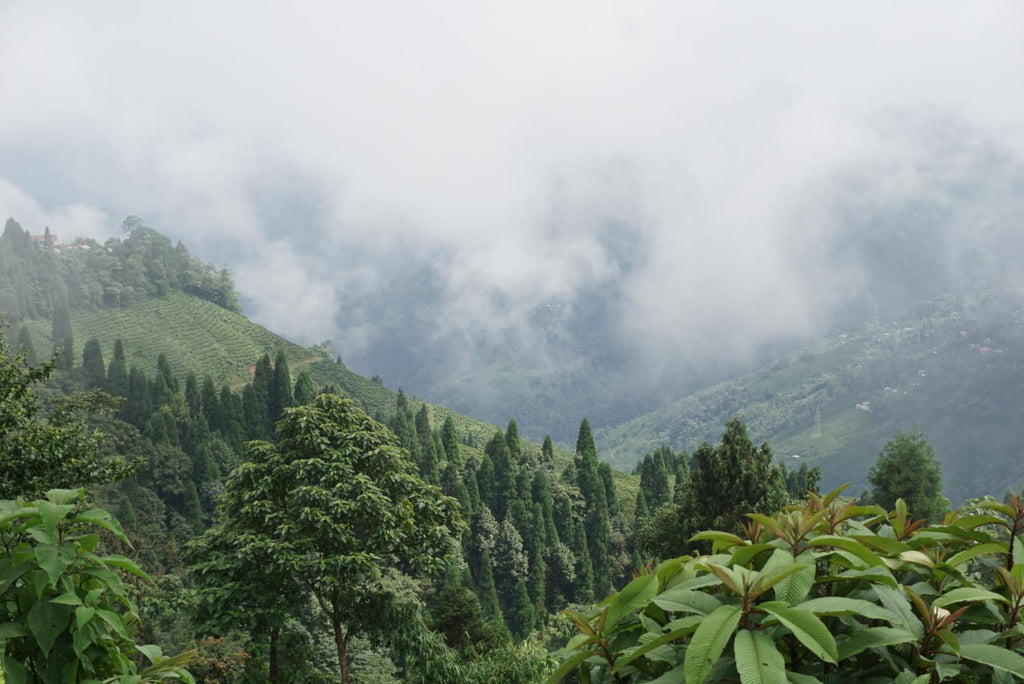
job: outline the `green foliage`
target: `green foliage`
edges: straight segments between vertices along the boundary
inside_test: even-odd
[[[351,401],[322,393],[310,406],[289,409],[279,426],[280,444],[251,443],[248,450],[249,461],[238,468],[228,482],[222,520],[225,532],[241,536],[246,546],[260,547],[267,556],[262,572],[277,574],[310,590],[331,626],[344,678],[347,666],[346,645],[352,629],[372,619],[358,610],[360,594],[379,577],[383,569],[398,564],[413,570],[436,570],[453,546],[452,534],[458,531],[457,503],[414,475],[415,467],[386,428],[372,420]]]
[[[874,503],[887,508],[894,506],[897,499],[903,499],[911,512],[916,516],[930,520],[937,520],[948,509],[948,503],[940,494],[942,486],[941,467],[936,458],[933,448],[918,430],[907,432],[899,432],[883,446],[876,463],[869,472],[868,479],[872,486],[871,497]]]
[[[86,486],[113,481],[126,476],[132,468],[121,459],[108,459],[100,451],[102,434],[89,432],[79,414],[83,412],[112,411],[112,405],[108,397],[101,393],[88,393],[58,401],[45,412],[33,388],[49,380],[54,368],[53,361],[37,368],[28,366],[24,354],[9,356],[6,342],[0,334],[0,498],[34,497],[51,488]]]
[[[101,555],[98,550],[102,535],[108,535],[125,545],[129,543],[116,519],[102,509],[89,507],[82,490],[48,490],[45,501],[0,500],[0,617],[0,661],[8,684],[27,682],[68,682],[108,680],[143,682],[166,680],[194,681],[184,668],[192,653],[165,659],[158,647],[136,645],[133,635],[139,624],[138,610],[121,575],[128,574],[146,583],[150,578],[130,559],[120,555]],[[140,654],[154,663],[140,670],[137,663]]]
[[[911,519],[902,499],[891,512],[841,499],[841,487],[823,498],[812,493],[806,503],[788,507],[772,515],[750,514],[742,536],[725,531],[701,531],[693,540],[712,544],[712,555],[668,559],[585,613],[568,612],[579,632],[560,653],[562,664],[549,681],[557,682],[576,670],[588,681],[676,681],[691,684],[707,681],[773,682],[850,681],[999,681],[1008,674],[1024,678],[1024,565],[1018,536],[1024,531],[1024,505],[1014,496],[1008,504],[985,501],[974,510],[956,511],[929,527]]]
[[[706,442],[694,452],[691,465],[678,489],[676,503],[665,507],[646,521],[641,531],[641,546],[661,557],[669,557],[687,550],[687,540],[700,529],[715,528],[739,532],[743,514],[747,512],[766,513],[776,509],[789,499],[783,471],[772,462],[772,451],[766,443],[756,448],[749,438],[744,423],[734,418],[727,424],[720,443],[713,447]]]

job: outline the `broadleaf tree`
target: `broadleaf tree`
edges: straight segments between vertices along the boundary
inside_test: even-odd
[[[384,570],[390,567],[409,572],[433,571],[450,562],[460,525],[457,502],[416,476],[416,467],[388,429],[367,416],[352,400],[322,393],[308,406],[287,409],[278,427],[279,443],[255,442],[248,444],[248,461],[238,468],[227,483],[220,524],[227,532],[245,533],[249,541],[272,551],[266,555],[267,574],[282,574],[311,592],[330,625],[343,681],[350,681],[347,652],[349,640],[366,618],[366,612],[358,610],[363,593],[376,591]]]

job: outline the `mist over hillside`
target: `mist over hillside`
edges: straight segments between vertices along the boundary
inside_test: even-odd
[[[521,4],[497,9],[458,2],[449,17],[406,5],[397,24],[391,9],[316,5],[307,13],[226,4],[216,13],[203,6],[203,31],[181,9],[65,8],[54,17],[22,2],[0,8],[0,81],[9,95],[0,114],[0,211],[62,235],[104,238],[117,232],[123,216],[134,214],[232,271],[248,316],[307,345],[327,339],[351,368],[494,421],[516,414],[534,437],[551,430],[564,442],[582,415],[609,425],[763,362],[799,343],[890,316],[916,301],[991,285],[1018,286],[1013,255],[1020,244],[1024,98],[1007,66],[1024,62],[1024,47],[1012,28],[1024,23],[1020,5],[996,2],[982,7],[914,2],[876,12],[799,4],[698,7]]]

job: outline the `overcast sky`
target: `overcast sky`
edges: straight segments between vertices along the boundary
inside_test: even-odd
[[[14,215],[29,231],[101,237],[116,234],[124,215],[135,214],[205,258],[229,265],[255,319],[302,342],[345,338],[334,315],[341,293],[386,288],[388,258],[399,251],[433,261],[445,280],[444,317],[463,325],[499,330],[522,322],[517,312],[608,279],[620,279],[629,303],[624,329],[646,330],[662,352],[697,342],[741,351],[752,333],[767,336],[814,332],[820,312],[839,301],[835,293],[858,285],[858,274],[824,249],[837,220],[835,208],[851,176],[868,180],[880,200],[942,192],[927,185],[935,173],[956,173],[972,166],[957,155],[993,148],[1016,160],[1024,154],[1024,2],[480,2],[41,2],[0,0],[0,214]],[[608,225],[629,225],[641,267],[626,272],[609,246]],[[939,134],[952,130],[976,143],[950,146]]]

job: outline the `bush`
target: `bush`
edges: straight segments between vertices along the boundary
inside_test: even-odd
[[[668,559],[585,614],[569,612],[579,632],[560,653],[562,664],[549,681],[556,682],[577,670],[581,681],[670,681],[691,684],[707,681],[777,682],[844,681],[922,683],[954,678],[958,681],[1012,681],[1012,676],[1024,677],[1024,635],[1020,615],[1024,602],[1024,505],[1015,496],[1006,504],[982,500],[974,511],[949,513],[941,524],[924,527],[924,521],[911,519],[901,499],[892,512],[839,499],[842,487],[823,498],[813,495],[805,505],[789,507],[773,516],[752,514],[742,536],[724,532],[702,532],[692,539],[712,543],[712,555]]]

